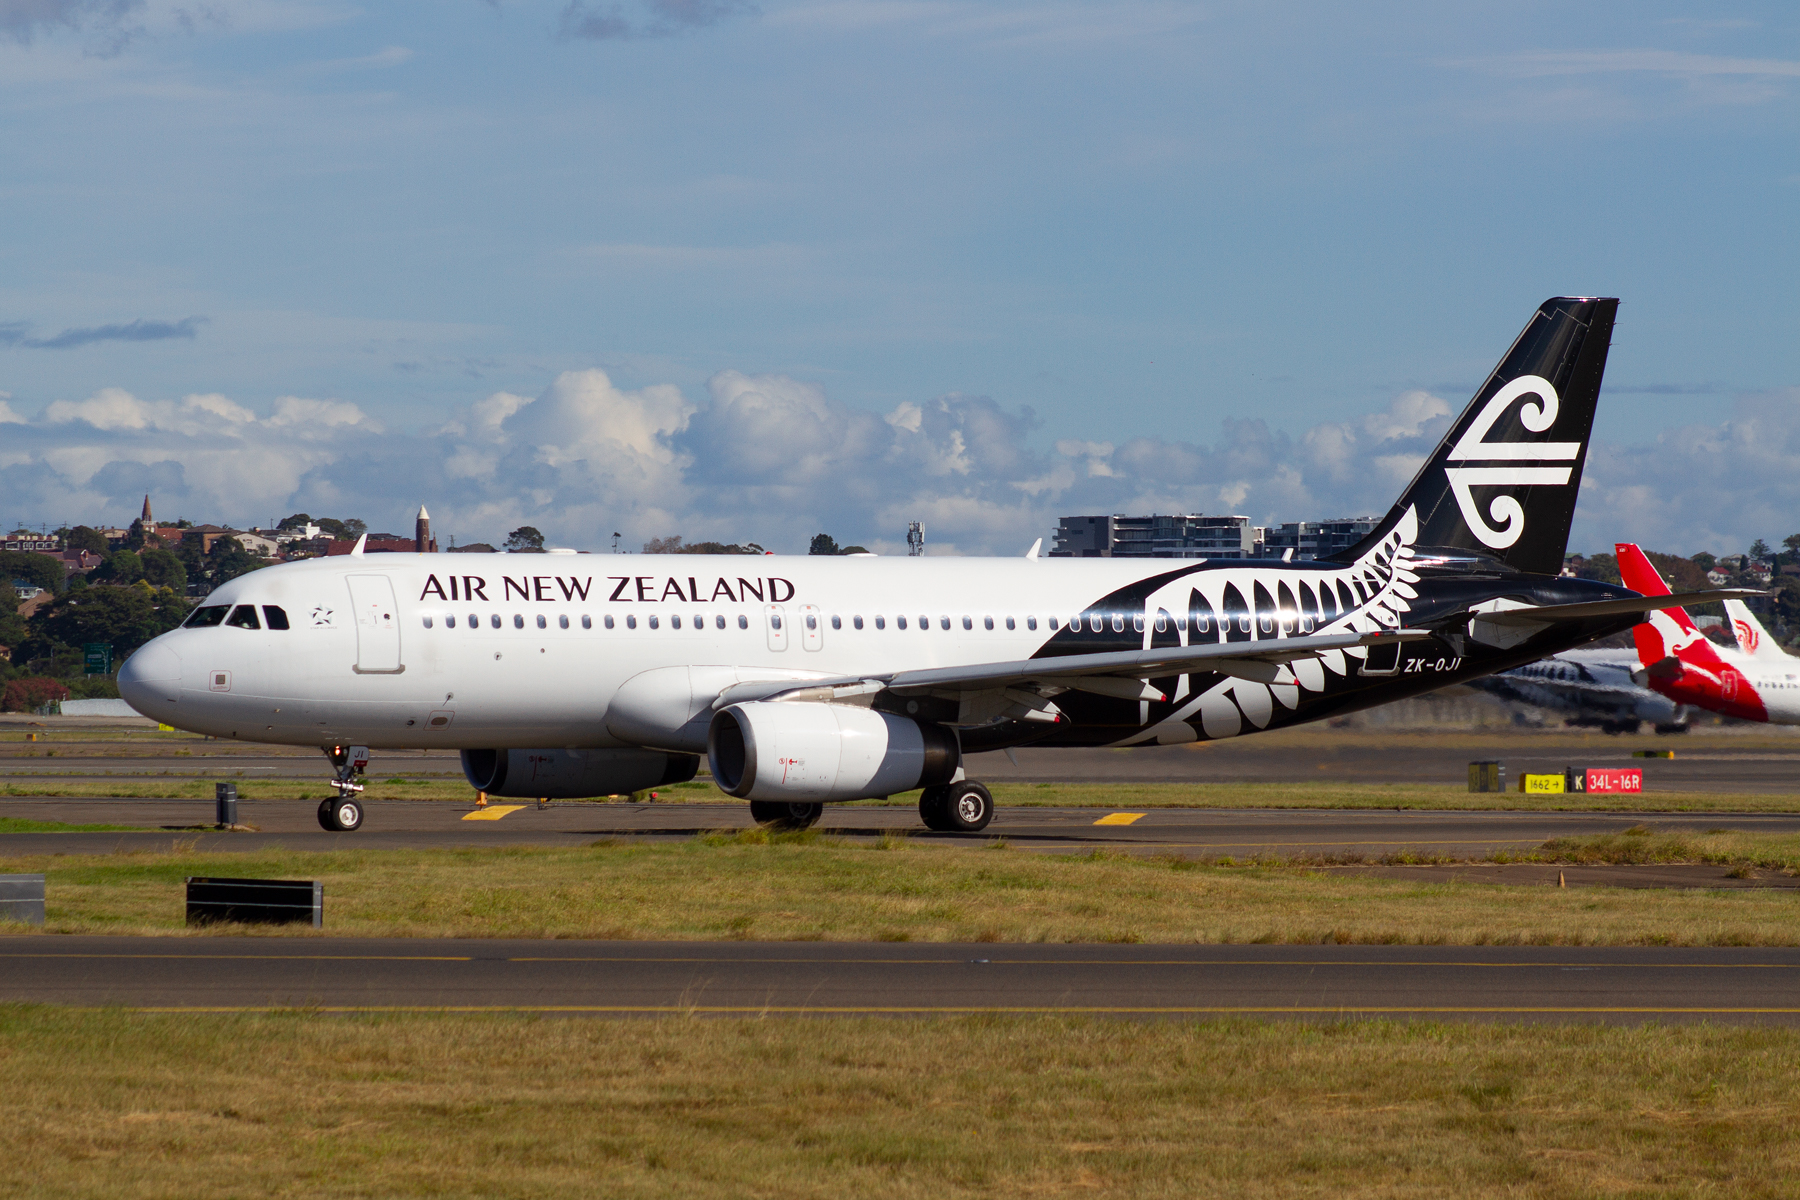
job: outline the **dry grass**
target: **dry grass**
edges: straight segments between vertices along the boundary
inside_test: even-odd
[[[680,843],[438,850],[350,850],[337,852],[129,853],[82,856],[16,856],[0,861],[0,872],[44,872],[48,875],[47,932],[183,934],[182,880],[189,875],[320,879],[326,886],[326,933],[355,935],[684,939],[1254,943],[1789,945],[1800,943],[1794,895],[1775,891],[1657,891],[1535,888],[1347,876],[1291,867],[1210,865],[1121,855],[1037,856],[1004,849],[970,852],[888,838],[874,845],[842,845],[809,834],[772,836],[755,830]]]
[[[1800,1172],[1799,1033],[1778,1029],[1548,1027],[1266,1023],[1141,1023],[1088,1019],[550,1021],[498,1016],[321,1017],[304,1013],[176,1017],[18,1007],[0,1010],[0,1120],[7,1131],[0,1190],[37,1197],[289,1196],[702,1197],[1242,1196],[1792,1196]]]

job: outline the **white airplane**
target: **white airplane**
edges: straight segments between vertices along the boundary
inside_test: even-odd
[[[1633,631],[1640,664],[1637,680],[1672,700],[1744,720],[1774,724],[1800,724],[1800,661],[1784,652],[1739,600],[1722,595],[1738,649],[1715,644],[1694,623],[1684,607],[1666,600],[1667,584],[1637,545],[1622,543],[1614,546],[1623,579],[1649,596],[1666,598]]]
[[[217,589],[181,628],[151,641],[121,667],[120,692],[138,711],[179,728],[245,740],[323,746],[337,768],[338,798],[320,806],[326,828],[355,829],[363,820],[356,779],[370,747],[459,748],[470,785],[497,796],[590,798],[693,778],[704,753],[716,784],[763,821],[804,828],[830,803],[921,789],[920,816],[934,830],[978,832],[994,813],[990,793],[961,770],[963,753],[1022,745],[1149,745],[1221,738],[1328,717],[1518,665],[1629,627],[1650,604],[1624,587],[1558,577],[1618,301],[1559,297],[1542,306],[1375,533],[1337,559],[1312,562],[1098,559],[949,558],[361,554],[299,562],[247,574]]]
[[[1567,651],[1543,660],[1470,681],[1473,686],[1505,699],[1570,714],[1567,724],[1598,727],[1608,734],[1635,733],[1645,721],[1653,724],[1658,733],[1684,733],[1688,727],[1688,707],[1638,683],[1639,657],[1635,650],[1611,649],[1579,649]]]

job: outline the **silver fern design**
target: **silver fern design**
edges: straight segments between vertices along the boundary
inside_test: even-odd
[[[1412,548],[1417,536],[1416,510],[1410,506],[1385,538],[1350,565],[1336,569],[1268,569],[1225,567],[1183,576],[1153,591],[1146,601],[1144,647],[1150,649],[1159,633],[1179,637],[1179,645],[1202,645],[1238,641],[1260,643],[1296,635],[1374,631],[1399,628],[1417,594]],[[1176,711],[1150,725],[1148,702],[1140,705],[1140,719],[1148,726],[1113,745],[1176,744],[1205,738],[1220,739],[1267,728],[1278,706],[1290,711],[1298,709],[1303,693],[1324,693],[1333,677],[1344,677],[1366,659],[1367,649],[1359,647],[1300,657],[1288,665],[1266,667],[1267,680],[1213,673],[1180,675],[1170,696]],[[1196,694],[1193,687],[1217,679]]]

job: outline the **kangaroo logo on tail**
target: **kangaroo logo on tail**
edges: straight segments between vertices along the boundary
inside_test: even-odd
[[[1734,633],[1741,648],[1747,653],[1753,654],[1757,653],[1760,643],[1760,635],[1758,629],[1749,621],[1740,618],[1734,621]]]
[[[1547,432],[1555,425],[1561,403],[1554,385],[1540,376],[1528,375],[1516,378],[1494,394],[1448,455],[1448,464],[1487,460],[1525,460],[1574,462],[1580,455],[1582,442],[1483,441],[1488,433],[1516,399],[1536,395],[1540,402],[1521,405],[1519,423],[1532,432]],[[1445,466],[1445,474],[1466,524],[1482,543],[1494,549],[1506,549],[1518,541],[1525,529],[1525,511],[1516,496],[1500,494],[1489,502],[1488,513],[1499,527],[1488,525],[1471,490],[1478,486],[1567,486],[1571,480],[1572,466]]]

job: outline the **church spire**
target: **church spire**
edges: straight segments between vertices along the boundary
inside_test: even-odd
[[[140,519],[147,528],[152,527],[154,523],[149,495],[146,493],[143,505]]]
[[[432,534],[429,514],[425,507],[421,505],[415,523],[415,547],[417,553],[428,553],[437,551],[436,539]]]

